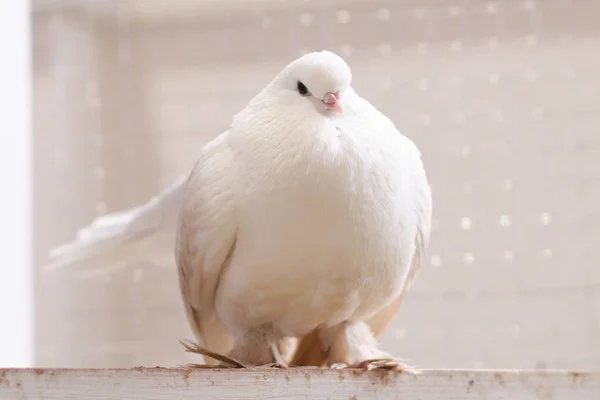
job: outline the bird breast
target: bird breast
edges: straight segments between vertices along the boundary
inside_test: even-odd
[[[373,313],[399,292],[413,254],[416,224],[407,183],[409,171],[402,170],[402,149],[376,143],[370,137],[366,140],[333,127],[328,131],[290,143],[280,143],[280,148],[255,154],[250,164],[239,163],[239,224],[236,246],[230,266],[222,281],[228,302],[244,312],[245,318],[261,323],[282,317],[283,330],[296,333],[311,324],[334,323],[351,318],[361,318]],[[286,308],[285,318],[281,316],[281,307]]]

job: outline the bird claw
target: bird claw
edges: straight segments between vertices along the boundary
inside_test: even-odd
[[[255,368],[262,369],[285,369],[289,367],[285,365],[278,363],[272,363],[270,364],[269,364],[258,366]]]
[[[384,370],[400,372],[405,372],[413,374],[418,374],[419,372],[416,368],[404,363],[397,359],[391,358],[381,358],[377,359],[373,359],[365,360],[349,366],[344,363],[338,363],[331,365],[331,369],[352,369],[375,370]]]
[[[344,369],[348,368],[348,365],[344,363],[335,363],[330,366],[331,369]]]

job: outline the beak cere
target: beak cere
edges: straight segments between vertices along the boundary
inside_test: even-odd
[[[343,106],[340,104],[339,99],[339,92],[334,93],[330,92],[329,92],[324,95],[322,102],[326,105],[328,109],[341,113],[345,112],[344,111]]]

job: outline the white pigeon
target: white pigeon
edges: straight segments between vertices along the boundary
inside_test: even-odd
[[[290,63],[234,117],[229,129],[204,147],[187,181],[177,232],[176,253],[182,295],[189,321],[201,344],[210,350],[250,366],[287,362],[278,354],[284,341],[316,332],[328,365],[367,366],[391,355],[381,351],[369,322],[384,319],[385,325],[414,278],[429,240],[432,205],[431,194],[419,151],[412,141],[399,133],[392,122],[351,88],[351,70],[343,59],[329,51],[308,53]]]

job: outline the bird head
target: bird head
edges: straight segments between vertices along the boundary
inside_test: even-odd
[[[317,108],[318,111],[328,113],[343,114],[344,93],[350,86],[352,77],[350,68],[342,58],[329,51],[321,51],[306,54],[288,64],[274,80],[271,87],[286,92],[286,101],[305,102]]]

